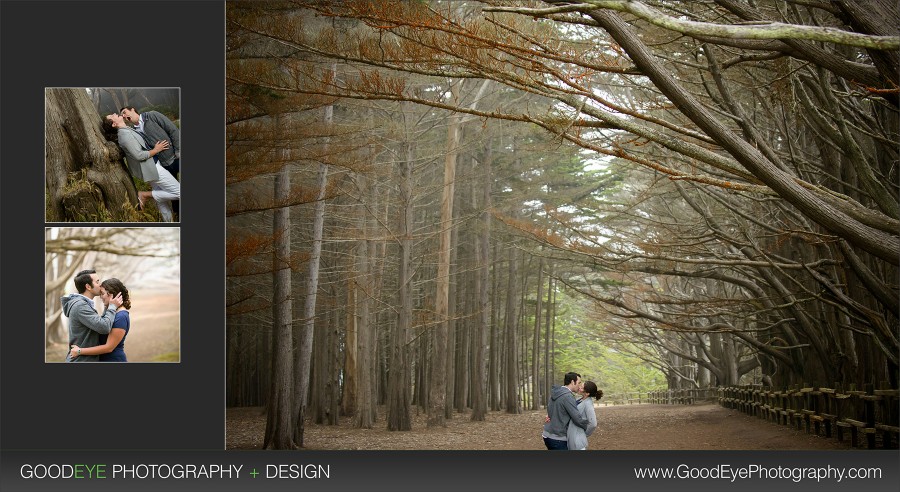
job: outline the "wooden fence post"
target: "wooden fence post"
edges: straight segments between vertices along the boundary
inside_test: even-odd
[[[822,414],[824,425],[825,438],[829,438],[832,437],[832,430],[836,417],[834,407],[835,399],[834,401],[835,390],[837,383],[834,384],[835,388],[820,388],[824,403],[824,410]]]
[[[865,422],[866,426],[864,432],[866,433],[867,445],[868,449],[875,449],[875,402],[882,399],[881,397],[874,394],[874,384],[870,383],[864,384],[865,395],[861,397],[864,401],[865,415]]]
[[[835,405],[835,424],[837,432],[837,438],[839,441],[843,441],[844,429],[849,426],[843,421],[845,412],[844,411],[845,402],[850,397],[843,392],[842,383],[835,383],[835,393],[833,397]]]
[[[875,395],[882,397],[880,408],[882,409],[880,413],[882,422],[880,424],[876,423],[876,429],[882,431],[883,445],[884,449],[889,449],[893,447],[894,435],[898,435],[896,441],[900,441],[900,426],[898,426],[898,414],[900,414],[900,408],[898,408],[898,396],[900,396],[900,391],[890,388],[887,382],[881,382],[881,389],[874,391]]]

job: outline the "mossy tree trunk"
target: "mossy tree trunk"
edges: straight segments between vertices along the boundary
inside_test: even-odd
[[[49,195],[47,217],[49,221],[67,222],[126,221],[128,204],[137,205],[137,195],[133,182],[123,163],[121,152],[116,144],[104,139],[101,129],[101,118],[84,89],[64,89],[52,88],[45,91],[45,154],[46,190]]]

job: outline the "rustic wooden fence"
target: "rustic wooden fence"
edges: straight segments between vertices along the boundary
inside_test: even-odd
[[[891,389],[883,383],[877,391],[872,384],[866,384],[861,392],[852,383],[846,391],[837,382],[833,388],[806,385],[794,386],[780,391],[755,385],[718,388],[718,400],[720,405],[781,425],[795,426],[799,431],[805,427],[806,432],[822,433],[826,437],[835,437],[841,442],[848,430],[852,447],[860,446],[860,437],[865,436],[866,445],[870,450],[876,447],[876,439],[879,434],[884,448],[896,448],[898,441],[898,393],[898,389]]]
[[[688,405],[704,401],[715,401],[718,396],[717,388],[704,388],[700,389],[690,389],[662,390],[647,392],[634,392],[606,395],[600,400],[600,404],[605,405],[642,404],[681,404]]]

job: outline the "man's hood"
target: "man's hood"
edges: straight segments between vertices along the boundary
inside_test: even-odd
[[[551,393],[551,400],[556,400],[561,397],[567,394],[571,394],[571,391],[567,387],[563,386],[553,386]]]
[[[87,299],[83,296],[79,294],[69,294],[69,295],[61,297],[60,301],[62,305],[62,309],[63,313],[66,317],[69,317],[70,313],[75,305],[76,305],[80,302],[87,302]]]

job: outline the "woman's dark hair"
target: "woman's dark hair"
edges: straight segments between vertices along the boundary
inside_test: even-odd
[[[120,280],[115,278],[111,278],[104,280],[100,285],[113,297],[120,293],[122,294],[123,305],[126,309],[130,309],[131,305],[130,300],[130,296],[128,290]]]
[[[597,385],[592,381],[586,381],[584,384],[584,389],[588,396],[598,400],[603,397],[603,391],[598,389]]]
[[[112,121],[105,116],[102,116],[102,130],[105,138],[109,141],[117,142],[118,128],[114,127]]]

